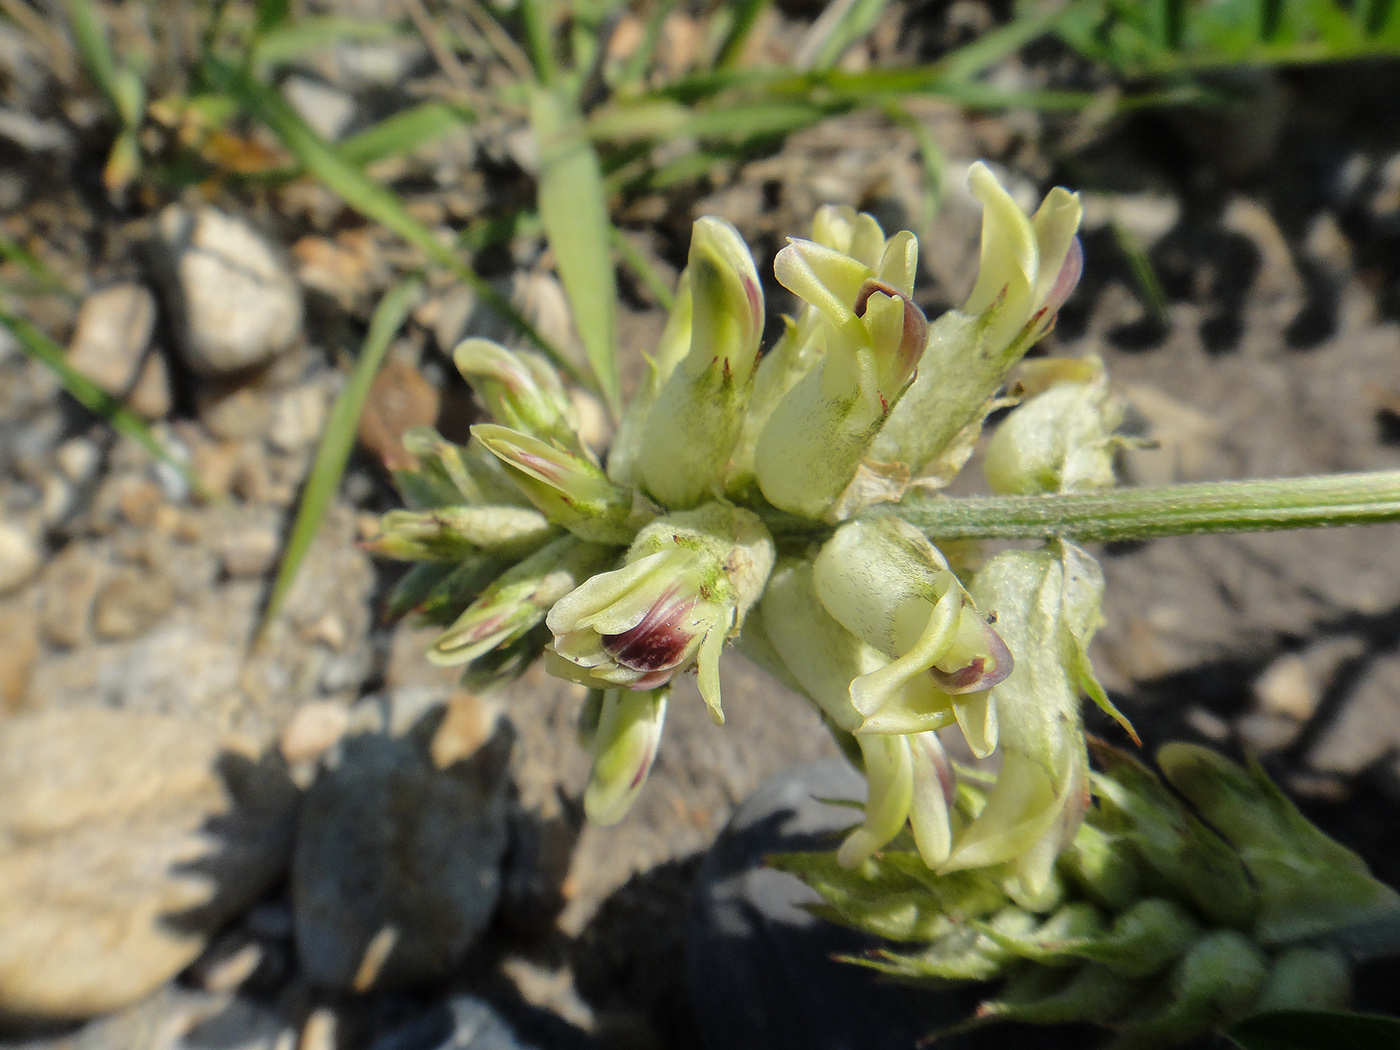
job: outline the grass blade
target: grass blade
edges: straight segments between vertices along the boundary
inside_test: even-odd
[[[638,249],[622,231],[613,227],[613,244],[622,260],[633,272],[652,295],[663,309],[669,312],[674,304],[674,293],[661,275],[642,251]]]
[[[1168,299],[1147,253],[1132,232],[1115,216],[1109,224],[1115,243],[1127,261],[1134,279],[1142,295],[1144,303],[1153,321],[1159,325],[1169,324]]]
[[[116,63],[95,5],[91,0],[65,0],[75,47],[87,72],[113,111],[121,115],[118,100]]]
[[[651,10],[646,23],[642,42],[627,58],[621,67],[616,86],[621,87],[640,84],[644,80],[654,58],[659,41],[662,27],[666,18],[675,6],[677,0],[658,0]]]
[[[760,15],[772,0],[741,0],[731,6],[732,11],[731,22],[716,55],[714,67],[722,69],[731,67],[738,61]]]
[[[576,367],[537,332],[512,304],[422,223],[412,217],[396,194],[370,179],[361,169],[347,161],[332,145],[315,133],[277,93],[213,56],[206,57],[212,79],[238,98],[247,110],[268,125],[306,170],[363,216],[380,223],[423,251],[429,258],[452,273],[535,346],[575,379],[583,379]]]
[[[613,417],[621,411],[616,339],[616,278],[610,249],[612,230],[599,160],[584,131],[583,120],[569,98],[559,89],[537,88],[532,93],[530,118],[539,153],[538,209],[589,362]]]
[[[86,408],[103,419],[118,432],[136,441],[156,459],[176,469],[190,485],[191,490],[203,500],[211,500],[211,494],[192,468],[173,454],[151,431],[144,420],[104,390],[90,378],[69,364],[62,348],[27,320],[0,308],[0,323],[18,339],[25,352],[54,371],[69,394]]]
[[[405,154],[452,131],[461,126],[475,122],[475,114],[466,108],[438,101],[430,101],[397,113],[338,143],[339,154],[351,164],[362,166],[390,156]]]
[[[254,64],[260,68],[276,67],[287,64],[314,52],[345,42],[377,42],[404,35],[404,30],[394,22],[333,16],[319,16],[302,18],[283,23],[265,32],[257,42],[253,51]]]
[[[0,231],[0,261],[11,261],[24,270],[41,290],[48,293],[59,295],[73,302],[80,300],[80,295],[50,269],[38,256]]]
[[[872,29],[890,0],[833,0],[817,19],[800,45],[792,60],[799,69],[826,69],[835,65],[847,50]]]
[[[354,442],[359,419],[373,380],[393,338],[404,321],[421,287],[419,280],[409,279],[391,289],[376,307],[361,351],[348,381],[332,407],[303,490],[296,517],[288,536],[282,559],[257,632],[260,637],[280,611],[327,509],[335,497]]]
[[[943,204],[947,175],[947,160],[943,150],[930,130],[917,116],[901,105],[893,103],[887,113],[893,121],[911,132],[914,138],[920,155],[923,179],[923,205],[920,224],[926,226],[931,222]]]
[[[1080,0],[1063,7],[1050,5],[1045,8],[1035,8],[1020,14],[1006,26],[981,36],[942,58],[936,65],[943,75],[950,80],[967,80],[979,75],[992,65],[1040,37],[1056,29],[1062,23],[1083,17],[1092,10],[1102,10],[1101,0]]]

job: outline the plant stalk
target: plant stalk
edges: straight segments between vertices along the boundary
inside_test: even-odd
[[[1400,520],[1400,470],[1297,478],[1212,482],[1089,493],[954,498],[915,492],[898,504],[874,512],[895,514],[936,539],[1041,539],[1064,535],[1083,541],[1107,541],[1212,532],[1238,532],[1327,527]]]

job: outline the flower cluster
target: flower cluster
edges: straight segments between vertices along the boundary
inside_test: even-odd
[[[723,722],[719,665],[728,641],[808,698],[869,780],[865,818],[841,846],[840,862],[856,866],[910,828],[923,864],[941,873],[1014,862],[1026,892],[1039,892],[1086,809],[1089,771],[1078,711],[1081,692],[1108,703],[1089,670],[1084,648],[1097,624],[1101,580],[1094,560],[1067,543],[999,555],[979,567],[963,550],[955,560],[899,517],[899,500],[914,490],[937,490],[963,466],[989,412],[1024,394],[988,452],[988,482],[1001,491],[1053,491],[1109,485],[1116,415],[1097,362],[1037,362],[1010,373],[1047,329],[1080,276],[1078,197],[1057,188],[1028,216],[981,163],[969,179],[984,208],[981,267],[967,302],[930,322],[915,300],[919,244],[908,230],[887,237],[872,217],[840,206],[821,209],[807,239],[791,239],[774,260],[774,277],[801,301],[774,345],[761,354],[765,309],[760,275],[739,232],[716,217],[698,220],[669,321],[607,451],[586,446],[564,385],[543,357],[476,339],[461,344],[454,359],[491,416],[459,447],[426,430],[409,436],[416,466],[397,475],[408,509],[389,514],[374,547],[384,555],[419,561],[398,589],[394,604],[444,628],[428,655],[480,686],[522,669],[543,653],[549,672],[591,688],[579,726],[595,764],[584,806],[595,821],[620,820],[641,788],[656,755],[674,676],[692,670],[715,722]],[[1001,774],[980,816],[965,820],[956,806],[958,779],[939,735],[957,731],[977,757],[1001,751]]]
[[[789,854],[772,861],[807,880],[826,900],[820,911],[831,919],[910,945],[849,960],[910,982],[935,985],[1006,978],[1000,994],[983,1002],[971,1019],[942,1034],[1005,1019],[1038,1023],[1093,1022],[1114,1028],[1120,1048],[1176,1045],[1229,1026],[1248,1014],[1279,1009],[1336,1009],[1349,999],[1350,964],[1333,935],[1396,914],[1400,896],[1370,876],[1361,859],[1314,828],[1255,765],[1244,769],[1196,745],[1170,744],[1157,755],[1164,782],[1134,757],[1099,743],[1094,750],[1102,771],[1089,778],[1100,801],[1034,893],[1011,863],[931,879],[909,835],[854,869],[838,865],[829,854]],[[965,784],[958,811],[975,825],[996,805],[1000,783],[989,790]]]

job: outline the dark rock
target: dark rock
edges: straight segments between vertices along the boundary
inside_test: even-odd
[[[318,985],[362,991],[372,987],[401,986],[442,977],[463,957],[489,922],[499,895],[507,835],[504,759],[511,744],[505,728],[471,757],[437,767],[430,744],[440,713],[431,710],[404,736],[360,732],[342,742],[339,759],[309,792],[302,814],[293,869],[292,889],[297,944],[304,971]]]
[[[411,1022],[384,1036],[373,1044],[371,1050],[590,1050],[595,1044],[581,1031],[558,1018],[533,1008],[522,1007],[525,1016],[508,1019],[492,1004],[473,995],[461,995],[453,998]]]
[[[912,1047],[936,1025],[915,1018],[901,989],[877,983],[869,972],[834,960],[833,955],[859,953],[877,943],[872,939],[818,919],[803,909],[820,898],[795,877],[763,866],[763,858],[772,853],[835,847],[841,832],[857,820],[856,812],[818,799],[862,799],[866,790],[862,777],[840,760],[808,764],[767,779],[740,806],[701,865],[692,900],[686,964],[690,991],[704,1046],[717,1050],[874,1050]]]

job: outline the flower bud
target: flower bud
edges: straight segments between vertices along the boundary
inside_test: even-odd
[[[517,557],[534,552],[556,532],[542,514],[525,508],[493,506],[457,506],[425,511],[390,511],[383,516],[379,535],[364,546],[377,555],[402,560],[428,560],[456,562],[484,551],[490,551],[502,557]]]
[[[668,687],[646,691],[635,691],[628,689],[609,689],[604,693],[595,731],[591,734],[590,749],[593,760],[592,772],[584,794],[585,814],[596,824],[608,826],[618,823],[627,813],[643,786],[654,762],[661,738],[669,696]]]
[[[1115,974],[1129,978],[1147,977],[1159,972],[1185,953],[1202,932],[1200,924],[1179,904],[1164,898],[1147,898],[1137,902],[1117,917],[1109,931],[1089,944],[1067,948],[1076,955],[1101,963]]]
[[[1009,995],[981,1004],[976,1012],[978,1021],[998,1020],[1037,1024],[1061,1024],[1079,1022],[1110,1023],[1129,1011],[1142,998],[1143,990],[1139,984],[1115,974],[1103,967],[1089,964],[1078,969],[1068,982],[1056,986],[1049,990],[1032,989],[1030,994]]]
[[[546,619],[555,641],[546,655],[549,672],[597,688],[616,686],[637,690],[656,689],[681,671],[698,666],[700,690],[716,722],[723,722],[719,685],[719,656],[726,638],[739,629],[748,610],[762,593],[775,557],[771,539],[759,519],[748,511],[720,504],[710,504],[656,520],[639,531],[621,568],[595,576],[553,605]]]
[[[1298,811],[1255,763],[1244,769],[1215,752],[1193,745],[1175,744],[1164,747],[1157,756],[1164,776],[1204,818],[1233,845],[1258,888],[1261,909],[1255,930],[1262,943],[1284,943],[1328,933],[1400,910],[1400,894],[1371,877],[1361,857],[1324,835]]]
[[[984,205],[981,264],[976,284],[961,310],[948,311],[932,327],[916,380],[893,411],[870,449],[870,460],[887,465],[885,470],[942,485],[962,467],[993,403],[991,399],[1009,370],[1046,331],[1079,278],[1083,255],[1075,235],[1082,213],[1078,196],[1059,188],[1052,189],[1032,218],[1026,216],[985,166],[978,162],[969,170],[970,187]]]
[[[503,573],[427,650],[429,660],[440,665],[451,666],[470,662],[492,650],[511,644],[542,621],[554,603],[602,568],[615,557],[615,549],[581,541],[570,534],[559,538]]]
[[[904,736],[860,735],[857,739],[861,750],[868,790],[863,823],[846,837],[837,853],[838,862],[844,867],[854,867],[890,842],[903,828],[908,818],[913,799],[913,767],[908,741]]]
[[[987,625],[937,549],[918,530],[891,516],[845,523],[822,548],[813,565],[815,589],[824,607],[852,633],[890,658],[889,663],[858,678],[849,685],[852,704],[864,715],[891,715],[899,710],[885,711],[893,699],[907,700],[918,695],[902,688],[917,677],[946,696],[974,753],[983,758],[997,746],[997,715],[986,692],[1011,673],[1012,660],[1000,637]]]
[[[910,297],[918,242],[906,231],[889,240],[878,272],[852,257],[814,242],[792,239],[774,261],[777,279],[803,299],[824,320],[825,356],[801,377],[773,410],[757,441],[754,464],[762,494],[777,507],[813,518],[823,517],[850,483],[866,451],[891,410],[910,383],[927,340],[928,322]]]
[[[395,483],[409,508],[415,510],[464,505],[502,505],[529,506],[528,502],[510,479],[501,463],[473,438],[465,447],[449,442],[431,427],[414,427],[403,433],[402,444],[416,463],[414,468],[394,470]]]
[[[932,870],[948,859],[952,844],[951,810],[956,798],[956,780],[954,771],[936,732],[929,731],[911,734],[906,737],[911,755],[913,788],[909,819],[916,847],[923,862]]]
[[[655,353],[646,360],[647,368],[639,387],[625,408],[607,458],[607,473],[612,480],[625,487],[635,487],[639,482],[639,461],[647,420],[662,388],[690,349],[692,330],[692,297],[689,271],[683,271],[678,281],[673,304]]]
[[[848,205],[824,205],[817,210],[813,220],[811,240],[819,244],[854,258],[872,270],[878,269],[884,256],[886,240],[878,221],[867,212],[858,213]]]
[[[1094,358],[1090,364],[1091,379],[1057,382],[1018,405],[997,428],[987,449],[983,467],[990,486],[996,493],[1019,494],[1086,491],[1113,487],[1115,481],[1113,468],[1114,432],[1122,420],[1121,407],[1110,399],[1101,363]],[[1037,366],[1049,365],[1051,361],[1036,361]]]
[[[578,435],[577,416],[556,370],[543,356],[526,351],[513,351],[487,339],[473,338],[461,342],[453,352],[453,360],[459,371],[481,397],[494,422],[573,452],[585,453]]]
[[[610,481],[599,467],[588,459],[527,435],[494,424],[480,424],[472,428],[473,437],[502,462],[516,485],[548,519],[587,541],[617,545],[630,542],[642,513],[634,510],[634,500],[631,493]]]
[[[774,569],[764,591],[760,605],[765,636],[798,688],[837,726],[852,733],[859,729],[864,718],[851,703],[850,686],[853,679],[885,664],[884,656],[855,636],[826,611],[816,594],[810,561],[784,557]],[[944,725],[953,718],[950,710]]]
[[[1279,1010],[1340,1010],[1347,1006],[1351,998],[1351,973],[1347,959],[1335,949],[1299,945],[1286,949],[1273,961],[1268,978],[1257,1000],[1251,1005],[1251,1014]]]
[[[1061,857],[1061,865],[1080,890],[1101,906],[1116,911],[1126,908],[1141,896],[1142,872],[1131,851],[1118,836],[1108,834],[1087,822],[1079,830]]]
[[[1059,851],[1074,837],[1088,803],[1088,769],[1078,701],[1080,669],[1065,658],[1072,650],[1072,622],[1081,621],[1084,612],[1075,606],[1066,566],[1074,564],[1068,544],[1057,550],[1005,551],[979,570],[970,589],[979,609],[996,617],[997,630],[1016,659],[1010,674],[991,691],[997,706],[1003,764],[985,807],[955,840],[954,851],[942,871],[981,867],[1011,860],[1025,890],[1033,895],[1046,884]]]
[[[757,362],[764,317],[763,294],[751,256],[738,232],[723,220],[705,216],[694,225],[688,268],[692,305],[690,350],[661,387],[645,425],[637,460],[646,489],[661,503],[673,509],[696,506],[720,487],[740,432]]]
[[[1104,932],[1104,920],[1098,909],[1088,902],[1079,901],[1062,906],[1033,930],[1013,934],[1003,933],[980,923],[976,924],[1011,955],[1057,969],[1079,965],[1080,960],[1074,949],[1095,942]]]
[[[1203,825],[1159,779],[1133,756],[1096,741],[1093,749],[1104,774],[1093,782],[1107,818],[1115,821],[1124,838],[1130,841],[1147,866],[1217,925],[1251,929],[1260,910],[1260,894],[1238,854],[1216,833]]]
[[[1170,983],[1171,1003],[1155,1015],[1128,1027],[1124,1035],[1136,1045],[1178,1045],[1213,1030],[1223,1028],[1247,1014],[1268,979],[1268,960],[1246,936],[1232,930],[1218,930],[1207,934],[1195,943],[1173,970]]]

